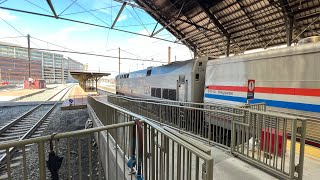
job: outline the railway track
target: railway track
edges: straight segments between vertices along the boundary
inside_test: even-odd
[[[68,86],[41,103],[9,123],[0,129],[0,143],[7,141],[21,141],[21,140],[40,136],[41,134],[46,128],[50,121],[54,115],[54,111],[60,101],[64,98],[71,88],[73,86]],[[18,151],[14,148],[12,148],[8,151],[0,151],[0,179],[6,179],[6,174],[1,174],[2,171],[8,168],[5,164],[9,153],[12,158],[14,153],[14,158],[11,159],[10,168],[12,168],[20,164],[13,161],[17,160],[17,161],[21,159],[22,155],[21,156],[22,150]],[[51,100],[55,98],[59,99],[52,105],[48,105],[44,103]],[[28,151],[28,147],[26,147],[24,151]]]

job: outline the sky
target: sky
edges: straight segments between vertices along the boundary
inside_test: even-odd
[[[118,57],[119,53],[117,48],[121,47],[120,56],[129,58],[150,59],[163,62],[164,63],[127,60],[121,60],[121,73],[142,69],[151,66],[158,66],[167,62],[168,54],[168,47],[171,46],[171,61],[178,60],[176,61],[191,59],[193,55],[188,48],[181,44],[173,43],[156,39],[93,26],[61,20],[22,13],[0,9],[0,41],[4,42],[8,42],[24,46],[28,45],[25,37],[17,37],[20,36],[30,34],[31,38],[31,47],[38,48],[65,50],[70,50],[100,54]],[[110,27],[121,7],[121,3],[111,0],[78,0],[74,3],[75,0],[51,0],[57,13],[61,17],[97,24]],[[133,8],[127,5],[116,23],[115,28],[142,34],[150,35],[154,28],[157,22],[145,12],[138,8]],[[111,72],[113,76],[118,74],[118,60],[105,57],[99,57],[66,53],[59,53],[77,60],[82,63],[88,63],[88,69],[94,71],[107,72]],[[0,6],[5,7],[52,15],[50,8],[45,0],[0,0]],[[174,42],[177,39],[165,29],[154,37],[166,39]],[[159,30],[163,27],[159,24],[155,31]],[[53,45],[49,43],[53,43],[60,46]],[[16,37],[18,38],[6,38],[8,37]]]

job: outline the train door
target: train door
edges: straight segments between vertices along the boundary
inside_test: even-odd
[[[188,95],[187,97],[188,91],[188,80],[186,80],[185,75],[179,75],[179,77],[177,81],[177,100],[180,101],[188,101]]]

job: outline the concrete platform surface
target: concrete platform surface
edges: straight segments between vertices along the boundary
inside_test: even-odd
[[[82,109],[87,107],[87,96],[88,94],[92,94],[92,92],[85,92],[79,85],[75,85],[70,91],[69,95],[68,93],[68,98],[65,100],[61,106],[61,110]],[[70,99],[73,102],[71,103],[70,104]]]
[[[0,101],[13,101],[23,97],[28,96],[45,91],[45,89],[13,89],[15,90],[5,91],[1,91],[0,94]]]

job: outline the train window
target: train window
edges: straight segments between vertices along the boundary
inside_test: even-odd
[[[199,74],[197,74],[199,73],[195,74],[195,81],[199,81]]]
[[[199,66],[202,66],[202,62],[199,62]]]
[[[148,69],[150,70],[147,70],[147,72],[146,76],[151,76],[151,73],[152,69]]]
[[[165,99],[169,99],[169,89],[162,89],[162,98]]]
[[[161,98],[161,88],[156,88],[156,91],[155,96],[159,98]]]
[[[156,88],[151,88],[151,96],[154,97],[155,97],[156,92]]]
[[[177,100],[176,97],[176,90],[174,89],[169,89],[168,92],[168,99],[171,100]]]

